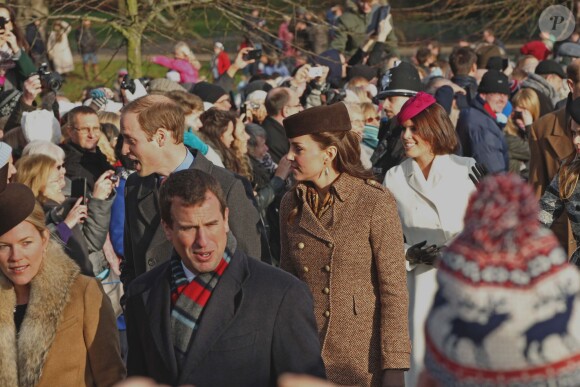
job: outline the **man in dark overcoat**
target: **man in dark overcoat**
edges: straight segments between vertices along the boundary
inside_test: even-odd
[[[280,375],[287,372],[313,375],[324,378],[325,373],[313,310],[313,297],[305,284],[279,269],[250,258],[236,246],[236,240],[228,231],[229,210],[220,185],[215,178],[199,170],[187,169],[170,175],[160,189],[159,204],[163,228],[174,249],[170,260],[134,280],[129,287],[125,314],[127,323],[128,343],[128,375],[154,378],[156,382],[170,385],[221,386],[275,386]]]
[[[242,181],[232,173],[211,163],[200,152],[186,147],[183,142],[185,120],[182,108],[166,96],[150,95],[137,99],[124,107],[121,119],[121,132],[124,137],[123,154],[133,160],[137,172],[128,177],[125,189],[125,209],[124,258],[121,279],[125,287],[136,277],[152,269],[169,258],[172,246],[166,239],[160,224],[160,216],[157,202],[159,187],[163,180],[172,173],[185,169],[198,169],[212,175],[220,184],[224,192],[228,206],[231,210],[230,225],[233,234],[238,240],[239,249],[253,257],[261,257],[261,248],[258,211],[246,194]]]

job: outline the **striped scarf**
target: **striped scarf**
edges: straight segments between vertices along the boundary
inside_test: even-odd
[[[198,327],[198,322],[207,303],[221,276],[229,264],[231,257],[227,250],[222,259],[214,271],[206,273],[200,273],[190,282],[188,282],[182,266],[180,258],[175,251],[173,252],[170,265],[171,271],[171,301],[172,305],[171,318],[171,331],[174,349],[178,366],[180,370],[184,361],[190,344],[193,340]]]

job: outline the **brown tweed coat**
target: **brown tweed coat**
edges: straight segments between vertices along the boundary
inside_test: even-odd
[[[408,333],[407,294],[403,237],[395,201],[390,192],[374,181],[365,181],[343,173],[333,185],[337,197],[332,207],[318,220],[308,205],[297,198],[307,187],[300,183],[296,190],[286,194],[282,201],[280,213],[281,225],[281,267],[297,276],[308,284],[314,296],[314,306],[328,379],[337,384],[364,386],[379,386],[383,369],[408,369],[410,362],[410,345]],[[288,220],[289,214],[297,205],[300,210],[289,225]]]

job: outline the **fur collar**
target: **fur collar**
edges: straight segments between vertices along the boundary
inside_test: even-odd
[[[29,303],[18,337],[17,338],[13,314],[16,299],[12,283],[0,272],[0,386],[8,387],[27,386],[36,386],[40,380],[47,356],[56,334],[57,328],[70,297],[70,289],[79,274],[80,270],[73,260],[66,255],[58,243],[51,241],[41,267],[38,273],[32,282]]]

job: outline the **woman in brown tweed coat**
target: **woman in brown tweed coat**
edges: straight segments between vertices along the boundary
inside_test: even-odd
[[[361,166],[358,137],[350,129],[350,121],[345,106],[340,103],[306,110],[284,120],[284,126],[290,141],[290,149],[288,156],[298,185],[284,197],[280,208],[281,230],[281,267],[297,276],[309,285],[314,297],[315,311],[328,379],[337,384],[364,386],[404,386],[403,371],[409,368],[410,347],[407,324],[407,295],[403,236],[395,202],[391,194],[371,178],[372,174]]]

